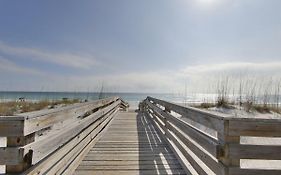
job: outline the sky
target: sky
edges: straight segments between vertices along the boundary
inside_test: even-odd
[[[268,77],[281,76],[281,0],[275,0],[117,0],[62,0],[58,1],[52,0],[44,1],[32,0],[20,1],[0,0],[0,91],[98,91],[103,84],[106,91],[119,92],[154,92],[181,93],[188,87],[201,91],[217,78],[226,75],[234,76],[249,75]]]

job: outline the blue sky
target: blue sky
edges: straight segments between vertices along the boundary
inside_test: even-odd
[[[181,92],[187,81],[192,87],[192,83],[204,81],[208,75],[221,75],[226,73],[237,74],[245,71],[258,73],[267,76],[281,75],[281,1],[277,0],[155,0],[80,0],[41,1],[35,0],[20,1],[0,0],[0,90],[21,90],[74,91],[98,90],[102,83],[106,86],[108,91],[153,92]]]

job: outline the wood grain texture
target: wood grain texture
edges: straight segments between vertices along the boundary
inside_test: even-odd
[[[2,120],[0,120],[0,132],[0,137],[7,137],[18,136],[22,136],[24,133],[24,118],[20,118],[19,120],[12,120],[14,119],[13,117],[8,120],[10,118],[6,118],[6,116],[4,121],[4,117],[1,117],[0,118],[0,119],[2,118]]]
[[[281,149],[280,144],[271,145],[251,144],[240,144],[240,136],[252,136],[257,138],[260,137],[266,137],[270,138],[275,137],[281,138],[281,119],[253,118],[241,118],[228,115],[216,115],[197,109],[181,106],[161,100],[149,97],[141,103],[142,111],[146,112],[152,119],[157,127],[163,132],[171,144],[181,157],[177,156],[182,162],[184,156],[194,169],[200,174],[211,174],[203,168],[202,163],[203,163],[216,174],[228,175],[233,174],[241,175],[244,174],[281,174],[281,169],[280,165],[275,169],[264,168],[250,164],[252,169],[240,168],[241,164],[240,161],[249,160],[260,160],[264,162],[265,167],[269,167],[270,161],[275,160],[277,161],[281,159],[280,151]],[[216,130],[216,133],[211,133],[205,132],[204,128]],[[180,116],[174,116],[172,112],[176,112]],[[187,121],[181,120],[184,117]]]
[[[146,116],[132,112],[121,112],[113,119],[112,123],[105,134],[100,139],[84,158],[76,170],[74,174],[114,174],[138,174],[185,174],[185,172],[182,168],[177,159],[164,140],[158,133],[151,121]],[[118,134],[112,134],[116,132],[117,130]]]
[[[185,107],[168,102],[150,97],[146,98],[149,100],[152,100],[154,103],[159,104],[170,110],[174,111],[179,114],[201,124],[213,129],[218,130],[220,129],[221,125],[221,120],[224,120],[225,118],[223,116],[215,115],[205,111],[195,108],[189,107]]]
[[[213,139],[215,138],[210,137],[204,133],[197,129],[193,127],[181,120],[161,110],[160,108],[153,105],[149,102],[147,102],[148,106],[154,110],[159,115],[161,115],[166,118],[166,120],[176,126],[177,126],[177,128],[187,135],[193,139],[200,145],[209,152],[216,157],[217,155],[218,149],[218,145],[217,140]]]
[[[116,107],[120,102],[121,101],[117,101],[103,109],[100,110],[85,118],[78,122],[76,122],[60,130],[59,133],[55,132],[54,133],[50,133],[48,137],[45,139],[39,142],[34,142],[24,147],[26,151],[33,150],[33,158],[32,163],[35,164],[56,150],[61,147],[66,143],[73,138],[74,138],[83,130],[91,125],[96,126],[99,124],[98,120],[105,114]]]
[[[107,98],[109,99],[100,100],[83,104],[74,105],[73,107],[66,107],[62,109],[56,109],[53,111],[49,111],[43,112],[39,111],[34,113],[25,113],[21,114],[21,116],[25,116],[26,118],[25,122],[24,135],[28,135],[29,134],[40,130],[51,126],[59,122],[63,121],[67,119],[82,117],[86,113],[90,113],[94,110],[111,103],[117,100],[117,98]]]
[[[17,147],[6,147],[8,148],[5,147],[1,148],[0,149],[0,164],[3,165],[16,165],[22,163],[23,161],[24,150]]]
[[[54,174],[58,171],[59,171],[64,167],[68,165],[70,161],[74,159],[78,156],[80,151],[84,149],[81,149],[84,147],[94,140],[97,140],[96,135],[103,129],[104,125],[99,125],[102,123],[106,124],[107,122],[106,121],[114,116],[118,110],[119,109],[117,109],[113,111],[113,112],[106,115],[99,121],[87,128],[82,132],[59,149],[57,150],[49,156],[39,163],[38,163],[22,174],[30,174],[28,175],[35,174]]]

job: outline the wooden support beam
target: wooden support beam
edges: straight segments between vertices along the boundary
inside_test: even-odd
[[[35,141],[35,133],[32,133],[26,136],[15,136],[7,137],[7,145],[14,146],[14,145],[17,146],[24,146],[31,143]]]
[[[230,175],[230,168],[240,169],[240,159],[238,158],[232,157],[230,153],[230,147],[229,149],[230,144],[236,144],[236,145],[240,144],[240,136],[230,136],[229,133],[230,133],[229,126],[229,122],[227,119],[225,122],[224,120],[224,125],[223,129],[218,135],[218,139],[221,146],[220,145],[221,151],[220,151],[221,153],[219,159],[219,160],[225,167],[224,171],[225,170],[224,174],[226,175]]]
[[[24,131],[24,117],[6,116],[0,116],[0,137],[7,137],[23,135]]]
[[[35,138],[35,133],[33,133],[31,134],[26,136],[22,136],[16,137],[15,136],[11,137],[7,137],[7,149],[9,150],[13,150],[13,154],[16,154],[15,157],[10,157],[8,158],[13,159],[18,162],[13,162],[16,164],[12,165],[8,164],[8,161],[6,164],[6,173],[20,173],[32,166],[32,160],[33,152],[34,151],[30,150],[25,154],[23,148],[19,148],[22,146],[24,146],[32,142],[34,142]]]

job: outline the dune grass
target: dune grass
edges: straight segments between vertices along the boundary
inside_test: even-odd
[[[193,105],[190,106],[203,109],[213,108],[211,107],[216,107],[216,104],[212,103],[208,103],[204,102],[199,104]]]
[[[25,101],[16,101],[4,102],[0,102],[0,116],[6,116],[15,115],[13,114],[28,112],[35,111],[43,109],[54,108],[59,105],[67,105],[76,103],[81,102],[77,99],[61,99],[63,100],[58,100],[52,101],[44,100],[35,102]]]
[[[211,82],[210,89],[211,92],[216,92],[217,96],[215,100],[208,100],[198,105],[194,106],[200,108],[206,108],[204,109],[215,107],[220,108],[245,110],[247,112],[272,113],[277,113],[281,114],[281,78],[277,77],[268,77],[264,78],[258,77],[250,77],[238,78],[233,78],[226,76],[221,78],[218,78],[217,81]]]

